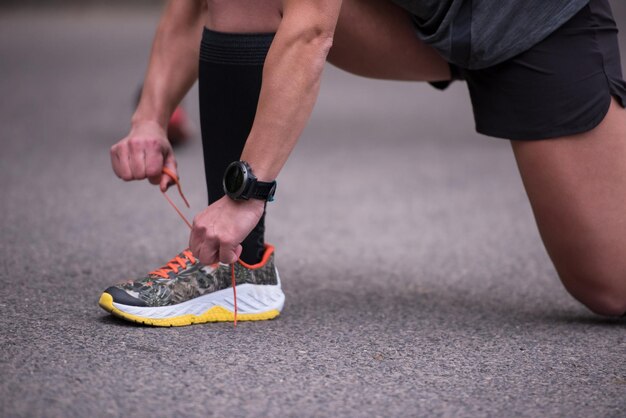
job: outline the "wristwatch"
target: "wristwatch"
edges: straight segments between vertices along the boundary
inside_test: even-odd
[[[273,201],[277,183],[276,181],[268,182],[261,182],[255,177],[249,164],[244,161],[233,161],[227,168],[224,174],[223,181],[223,187],[225,194],[234,200],[248,200],[251,198],[268,201],[269,202]]]

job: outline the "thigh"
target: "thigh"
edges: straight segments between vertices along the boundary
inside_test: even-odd
[[[346,71],[366,77],[384,79],[420,81],[438,81],[450,79],[449,65],[435,50],[418,39],[409,13],[388,0],[343,0],[342,6],[335,33],[333,44],[328,57],[329,62]]]
[[[606,313],[613,312],[607,300],[614,300],[613,306],[626,304],[626,111],[614,99],[604,120],[593,130],[572,136],[540,141],[511,141],[522,178],[545,246],[566,288],[576,297],[597,312]]]

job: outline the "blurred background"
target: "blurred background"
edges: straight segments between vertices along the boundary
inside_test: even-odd
[[[466,86],[459,82],[443,93],[423,84],[365,80],[328,66],[312,119],[280,178],[277,201],[269,206],[267,240],[275,245],[288,305],[280,319],[266,323],[202,325],[172,330],[131,326],[111,318],[96,306],[102,289],[158,267],[186,246],[189,232],[155,187],[144,182],[124,183],[110,169],[109,146],[125,136],[163,1],[3,1],[0,7],[0,191],[0,252],[0,416],[135,416],[394,415],[408,412],[415,415],[622,416],[626,409],[625,322],[599,319],[575,302],[560,285],[539,238],[508,142],[476,135]],[[184,102],[191,123],[192,138],[176,150],[183,188],[192,204],[191,216],[206,203],[195,86]],[[626,65],[626,1],[611,1],[620,29],[623,69]]]

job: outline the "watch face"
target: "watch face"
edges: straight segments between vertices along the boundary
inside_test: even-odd
[[[229,193],[236,194],[240,192],[243,186],[244,180],[244,174],[241,168],[237,164],[232,164],[227,170],[226,174],[224,177],[224,182],[225,188]]]

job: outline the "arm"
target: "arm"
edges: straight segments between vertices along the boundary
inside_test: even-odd
[[[169,0],[158,27],[153,44],[148,68],[139,104],[131,120],[131,129],[128,135],[111,148],[111,157],[114,172],[121,178],[127,181],[148,178],[152,184],[159,184],[162,190],[167,189],[169,178],[161,175],[163,166],[166,166],[176,173],[176,163],[171,146],[166,136],[167,123],[173,111],[196,80],[200,38],[204,20],[205,2],[200,0],[188,1]]]
[[[314,2],[295,0],[284,0],[283,17],[265,62],[262,85],[255,120],[241,157],[250,164],[259,180],[268,181],[275,179],[289,156],[308,120],[317,97],[323,68],[332,40],[342,0],[318,0]],[[194,219],[194,226],[190,239],[190,248],[203,264],[209,264],[219,261],[230,264],[237,260],[241,252],[240,244],[256,224],[262,215],[265,203],[254,199],[236,202],[225,196],[207,208]]]
[[[332,45],[332,40],[341,4],[338,0],[314,1],[285,0],[283,18],[267,56],[264,69],[263,80],[256,117],[241,158],[249,163],[260,180],[268,181],[276,178],[296,143],[309,118],[318,95],[321,76],[328,52]]]

